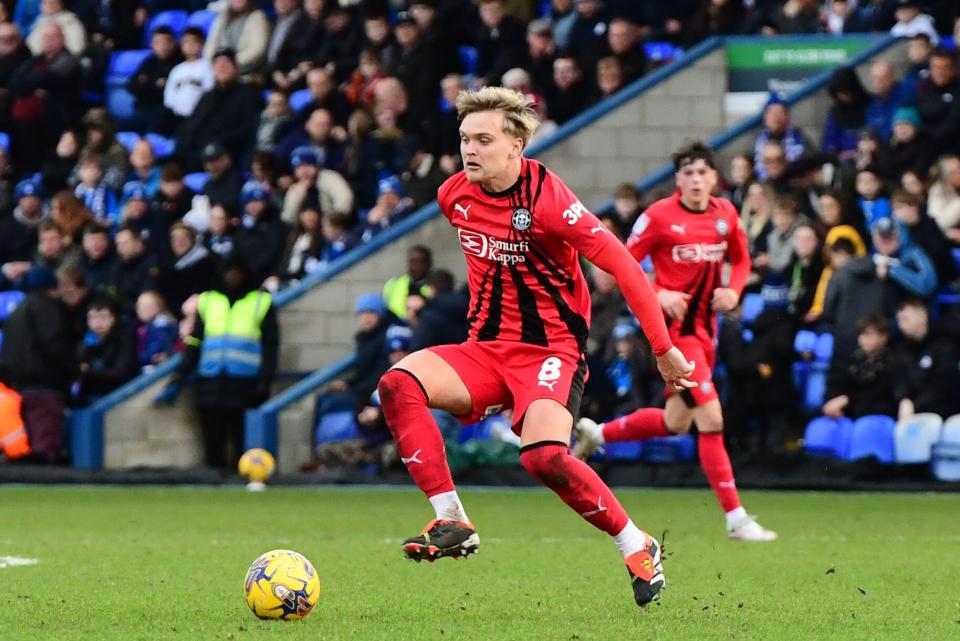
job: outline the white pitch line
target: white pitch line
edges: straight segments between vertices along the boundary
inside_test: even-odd
[[[38,560],[36,559],[18,557],[8,556],[0,556],[0,569],[3,569],[11,567],[26,566],[30,566],[38,564]]]

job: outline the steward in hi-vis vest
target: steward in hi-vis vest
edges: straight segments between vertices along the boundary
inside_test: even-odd
[[[222,286],[199,294],[194,329],[187,339],[181,366],[157,400],[169,403],[174,400],[184,379],[195,372],[195,399],[203,434],[205,461],[208,466],[224,469],[234,468],[242,451],[244,416],[246,409],[258,406],[269,397],[270,387],[276,372],[279,337],[275,308],[270,293],[259,289],[252,283],[249,270],[243,262],[231,257],[222,268]]]

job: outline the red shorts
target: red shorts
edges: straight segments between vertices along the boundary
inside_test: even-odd
[[[460,344],[436,346],[427,348],[452,366],[469,391],[472,401],[472,414],[457,417],[464,424],[471,424],[503,410],[514,409],[513,431],[519,434],[519,427],[526,410],[533,401],[541,399],[554,399],[569,410],[576,420],[587,375],[586,361],[580,354],[511,341],[468,341]]]
[[[696,387],[678,392],[688,407],[692,408],[703,405],[719,398],[712,380],[712,372],[715,362],[715,351],[713,343],[694,336],[684,336],[682,337],[674,337],[673,341],[675,346],[683,353],[687,360],[694,362],[694,371],[689,380],[696,383]],[[673,393],[669,388],[666,392],[666,396],[670,397]]]

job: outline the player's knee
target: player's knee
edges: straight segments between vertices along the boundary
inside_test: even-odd
[[[721,433],[723,430],[723,422],[722,417],[708,416],[697,421],[698,431],[701,433]]]
[[[382,407],[399,401],[404,398],[416,398],[418,394],[425,396],[416,378],[410,372],[400,369],[390,369],[381,377],[377,387]]]
[[[674,435],[680,435],[688,433],[692,426],[692,420],[685,420],[671,419],[665,416],[664,420],[664,424],[667,431]]]
[[[567,478],[566,469],[566,459],[569,455],[566,448],[559,443],[545,442],[521,448],[520,461],[525,470],[532,476],[548,487],[554,487],[561,483],[565,483]]]

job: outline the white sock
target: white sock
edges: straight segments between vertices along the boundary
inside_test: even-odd
[[[437,519],[454,520],[470,523],[456,491],[450,491],[430,496],[429,501],[434,507]]]
[[[605,445],[606,443],[604,436],[605,423],[597,423],[598,432],[597,434],[600,445]],[[618,420],[624,420],[622,418]]]
[[[615,543],[625,558],[644,549],[647,544],[647,535],[636,526],[631,519],[628,522],[621,532],[612,537]]]
[[[740,506],[730,511],[725,513],[727,527],[729,528],[738,521],[743,518],[747,516],[747,514],[744,507]]]

